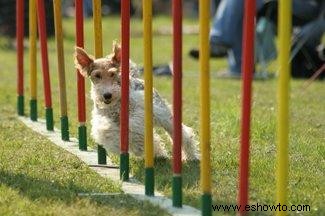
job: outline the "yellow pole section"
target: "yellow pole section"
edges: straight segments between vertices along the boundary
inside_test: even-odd
[[[30,70],[30,89],[31,99],[36,99],[37,97],[37,70],[36,66],[37,66],[36,52],[36,48],[37,28],[36,5],[36,4],[35,0],[30,0],[29,3],[29,44],[30,48],[29,52]]]
[[[288,174],[288,148],[289,126],[289,115],[288,117],[289,110],[288,106],[289,100],[289,90],[290,68],[290,63],[291,33],[292,25],[291,21],[292,11],[292,0],[280,0],[279,3],[279,44],[280,49],[279,52],[279,68],[280,66],[277,94],[278,99],[277,116],[277,181],[276,185],[277,189],[277,204],[279,203],[282,205],[287,204],[287,196]],[[276,215],[286,215],[286,213],[282,211],[278,211]]]
[[[93,5],[93,16],[94,32],[95,40],[94,38],[95,56],[97,58],[99,58],[103,56],[102,39],[102,29],[101,10],[101,0],[94,0],[92,1]]]
[[[94,40],[95,54],[95,58],[100,58],[103,56],[102,37],[102,26],[101,7],[101,0],[94,0],[92,1],[93,11],[93,23],[94,29],[93,27],[94,35]],[[101,164],[106,164],[106,151],[102,146],[98,145],[98,150],[97,148],[98,156],[98,163]]]
[[[210,13],[209,9],[210,5],[210,0],[199,0],[199,22],[200,26],[199,41],[200,46],[199,50],[200,56],[199,60],[200,68],[200,137],[201,159],[201,176],[200,174],[201,182],[202,192],[210,194],[211,192],[211,174],[210,151],[210,93],[209,60],[209,31]]]
[[[152,0],[143,0],[143,25],[144,31],[143,35],[144,49],[144,67],[145,89],[145,167],[153,167],[154,163],[154,159],[153,154],[154,154],[153,145],[153,124],[152,115],[153,111],[152,102],[152,90],[153,86],[152,67]]]
[[[53,1],[54,11],[54,19],[56,39],[57,52],[58,68],[59,78],[60,102],[61,116],[67,116],[67,106],[66,91],[65,72],[64,51],[63,42],[62,21],[61,4],[61,0],[55,0]]]

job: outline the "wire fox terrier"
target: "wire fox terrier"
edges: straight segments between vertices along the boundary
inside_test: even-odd
[[[91,134],[96,143],[103,146],[109,153],[120,154],[120,112],[121,90],[121,74],[120,63],[121,49],[119,44],[113,42],[113,52],[109,55],[103,58],[94,59],[92,56],[88,55],[84,49],[77,47],[75,49],[75,66],[84,77],[90,78],[91,82],[91,95],[94,105],[92,112],[92,116],[91,125],[92,125]],[[144,81],[138,78],[138,67],[130,60],[130,75],[129,98],[129,146],[130,152],[139,157],[143,156],[144,148]],[[155,127],[162,127],[171,137],[173,132],[172,115],[169,105],[163,100],[155,89],[153,89],[153,122]],[[192,129],[182,124],[183,150],[183,159],[192,160],[197,160],[199,157],[195,136]],[[156,157],[167,157],[167,153],[165,148],[162,144],[160,137],[154,129],[154,152]]]

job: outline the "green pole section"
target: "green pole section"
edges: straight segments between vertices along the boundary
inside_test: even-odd
[[[46,124],[46,126],[47,130],[52,131],[54,130],[53,113],[53,109],[51,108],[45,108]]]
[[[85,151],[87,151],[87,130],[85,125],[81,125],[78,127],[78,131],[79,145],[79,149]]]
[[[69,124],[68,117],[66,116],[61,116],[61,139],[65,141],[69,141]]]
[[[120,179],[123,181],[128,181],[129,179],[129,153],[121,153],[120,156]]]
[[[17,107],[18,115],[23,116],[24,114],[24,96],[22,95],[18,95],[17,102]]]
[[[202,206],[202,216],[211,216],[212,214],[212,198],[211,194],[205,193],[204,193],[201,198]]]
[[[145,168],[145,195],[150,196],[154,196],[154,168],[152,167],[147,167],[149,168]]]
[[[180,174],[178,175],[174,175],[173,178],[172,186],[173,198],[172,197],[173,205],[174,207],[178,207],[181,208],[182,206],[182,178]]]
[[[37,100],[35,99],[31,99],[30,102],[30,119],[33,121],[37,121],[38,116],[37,113]]]
[[[107,164],[106,151],[102,146],[98,145],[98,150],[97,148],[98,152],[98,164]]]

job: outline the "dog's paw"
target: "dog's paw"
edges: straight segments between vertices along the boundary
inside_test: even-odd
[[[183,153],[182,156],[182,161],[200,161],[200,154],[197,152],[190,154]]]

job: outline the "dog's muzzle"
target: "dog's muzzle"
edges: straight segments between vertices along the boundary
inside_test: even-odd
[[[103,94],[103,96],[104,100],[103,100],[105,104],[110,104],[112,99],[112,94],[110,93],[107,93]]]

